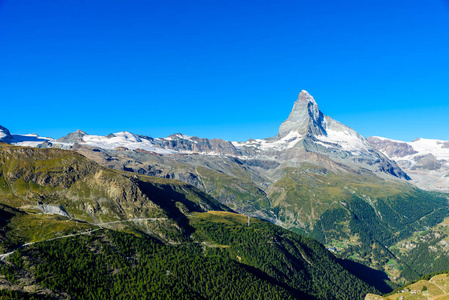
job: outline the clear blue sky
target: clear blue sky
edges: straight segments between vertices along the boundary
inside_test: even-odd
[[[176,132],[203,137],[242,140],[275,136],[281,122],[286,119],[300,90],[305,89],[313,95],[324,113],[353,128],[364,136],[378,135],[401,140],[411,140],[417,137],[449,139],[449,0],[366,0],[350,1],[340,0],[252,1],[222,0],[189,1],[156,0],[128,1],[94,0],[58,0],[48,1],[0,0],[0,123],[15,133],[35,132],[43,136],[59,137],[79,128],[91,134],[105,134],[124,130],[160,138]]]

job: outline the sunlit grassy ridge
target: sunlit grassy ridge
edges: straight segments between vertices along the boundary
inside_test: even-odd
[[[74,221],[58,215],[50,215],[39,213],[29,213],[21,211],[17,211],[0,204],[0,217],[2,220],[2,227],[4,241],[0,244],[0,248],[4,253],[9,249],[13,249],[25,243],[36,242],[46,240],[65,235],[80,232],[97,227],[86,223]]]
[[[415,281],[395,290],[394,292],[383,297],[379,297],[378,299],[398,300],[422,300],[426,299],[439,300],[445,300],[449,299],[449,275],[447,271],[436,274],[431,274],[424,276],[418,280]]]

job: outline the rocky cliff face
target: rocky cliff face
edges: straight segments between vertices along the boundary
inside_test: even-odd
[[[308,92],[303,90],[300,93],[287,120],[282,123],[279,129],[278,137],[282,138],[293,132],[298,132],[301,136],[312,135],[326,135],[325,130],[323,127],[324,117],[323,113],[319,109],[315,100]]]
[[[376,137],[369,137],[368,140],[378,151],[382,151],[386,155],[391,158],[399,158],[418,153],[412,146],[404,142],[395,141]]]
[[[161,147],[183,153],[189,153],[223,155],[227,155],[236,156],[240,154],[231,142],[225,141],[221,139],[208,139],[204,138],[192,137],[181,134],[175,134],[165,138],[161,138],[157,139],[157,141]]]
[[[71,144],[80,143],[84,143],[83,137],[87,135],[86,133],[80,130],[77,130],[76,132],[70,133],[64,137],[62,137],[56,140],[56,142],[65,143],[73,143]]]

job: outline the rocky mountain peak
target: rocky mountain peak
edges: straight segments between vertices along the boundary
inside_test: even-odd
[[[76,143],[83,142],[83,137],[87,135],[85,132],[79,129],[72,133],[70,133],[64,137],[62,137],[56,140],[57,142],[66,143]]]
[[[324,116],[320,111],[318,106],[314,98],[307,92],[308,91],[303,90],[299,93],[297,101],[294,104],[293,108],[287,120],[282,123],[279,129],[279,134],[277,135],[281,138],[284,137],[293,131],[297,132],[302,135],[312,134],[317,135],[327,135],[322,125]]]
[[[298,96],[298,100],[297,101],[301,100],[302,101],[311,102],[315,104],[316,106],[316,102],[315,99],[305,90],[301,90],[301,91]]]

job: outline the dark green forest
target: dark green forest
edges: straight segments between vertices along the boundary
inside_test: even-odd
[[[103,230],[86,235],[40,243],[22,249],[9,257],[9,262],[2,264],[1,273],[13,281],[23,270],[32,273],[36,283],[61,295],[68,295],[80,299],[299,299],[363,299],[367,292],[379,292],[344,269],[335,257],[316,241],[261,221],[255,222],[249,227],[235,220],[234,213],[227,217],[210,215],[206,213],[192,219],[192,242],[175,245],[165,244],[147,235],[136,232],[132,234],[108,230]],[[3,292],[2,297],[8,298],[40,299],[35,295]]]

